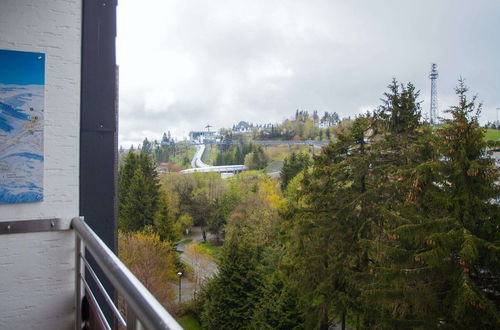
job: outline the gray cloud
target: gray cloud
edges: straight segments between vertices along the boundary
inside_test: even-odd
[[[392,76],[404,82],[411,81],[421,90],[424,110],[428,109],[430,84],[428,77],[430,63],[437,62],[440,72],[438,83],[440,110],[454,103],[453,89],[459,76],[465,77],[468,84],[484,103],[482,121],[495,120],[496,108],[500,106],[499,86],[500,66],[498,59],[499,47],[498,41],[500,1],[473,1],[368,1],[294,1],[263,0],[245,1],[144,0],[140,1],[121,1],[118,8],[118,60],[120,67],[120,142],[125,146],[142,141],[143,137],[160,138],[163,132],[169,130],[179,138],[186,136],[189,130],[201,129],[208,123],[218,128],[227,127],[242,119],[258,123],[277,122],[290,117],[296,108],[323,111],[336,111],[343,117],[376,107]]]

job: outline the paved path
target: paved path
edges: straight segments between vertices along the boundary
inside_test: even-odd
[[[185,263],[191,266],[193,270],[191,274],[187,274],[187,276],[182,276],[181,281],[181,301],[184,302],[193,299],[200,286],[195,283],[196,276],[207,277],[213,276],[217,271],[217,265],[214,259],[193,260],[192,257],[185,253],[188,246],[194,243],[200,243],[204,241],[200,227],[193,227],[191,233],[185,236],[181,241],[181,242],[191,238],[192,241],[188,243],[179,243],[177,246],[177,251],[180,251],[180,259]],[[210,240],[214,238],[211,234],[207,233],[207,240]],[[178,282],[176,285],[177,302],[178,300]]]

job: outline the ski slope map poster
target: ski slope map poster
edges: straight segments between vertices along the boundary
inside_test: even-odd
[[[45,54],[41,53],[25,52],[6,50],[0,50],[0,204],[26,203],[39,202],[43,200],[43,181],[44,159],[43,147],[44,113],[45,61]]]

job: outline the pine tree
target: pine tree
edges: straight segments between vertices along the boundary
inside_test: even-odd
[[[411,306],[397,305],[405,299],[394,298],[400,291],[389,290],[379,281],[384,264],[382,260],[387,251],[385,242],[391,238],[387,232],[407,221],[398,218],[398,203],[404,201],[411,186],[410,174],[419,161],[431,156],[426,145],[431,132],[419,125],[420,111],[417,101],[418,93],[411,84],[404,86],[392,81],[384,103],[377,114],[357,117],[347,131],[337,133],[337,143],[328,145],[316,159],[311,174],[306,172],[300,188],[298,208],[291,208],[291,258],[295,263],[294,268],[297,272],[296,285],[302,287],[308,282],[307,289],[301,291],[306,327],[327,328],[333,321],[344,323],[346,319],[357,322],[357,327],[392,327],[391,322],[396,319],[400,320],[412,313]],[[398,315],[391,315],[388,311],[392,306]],[[395,302],[387,308],[383,306],[388,302]],[[395,274],[387,272],[386,279]],[[411,327],[412,323],[402,323]],[[380,302],[374,300],[379,296]]]
[[[411,241],[398,241],[399,245],[393,244],[396,237],[400,237],[393,230],[421,221],[417,217],[421,214],[407,204],[407,198],[412,195],[414,170],[420,163],[436,159],[436,153],[430,145],[432,138],[430,127],[420,124],[421,113],[418,98],[419,93],[410,82],[406,85],[392,81],[377,115],[377,122],[374,128],[374,140],[370,141],[372,156],[369,175],[372,182],[372,199],[378,201],[373,206],[373,219],[365,224],[365,233],[360,241],[363,251],[368,259],[367,270],[361,279],[360,284],[363,288],[361,298],[364,306],[360,321],[363,326],[389,328],[408,328],[425,325],[430,326],[435,307],[432,300],[427,301],[428,287],[414,283],[414,278],[421,275],[413,271],[414,261],[409,250],[416,248]],[[421,316],[427,313],[427,317]]]
[[[415,256],[421,263],[437,270],[446,271],[446,283],[440,283],[439,289],[446,290],[440,300],[444,305],[443,314],[446,323],[453,327],[474,328],[500,328],[499,302],[498,297],[500,293],[498,282],[500,276],[499,243],[500,207],[493,201],[499,198],[498,171],[488,153],[483,131],[478,122],[481,106],[476,104],[476,96],[471,99],[467,97],[468,89],[461,79],[456,90],[460,102],[448,111],[452,116],[452,120],[446,120],[443,126],[438,132],[438,148],[442,156],[434,167],[437,171],[436,181],[439,188],[438,201],[447,200],[440,206],[446,210],[448,226],[434,225],[431,233],[426,237],[427,249]]]
[[[127,194],[126,202],[123,206],[121,212],[122,216],[120,224],[120,229],[127,231],[137,231],[141,229],[145,226],[153,224],[153,217],[151,216],[152,206],[152,201],[147,191],[147,181],[140,167],[137,167],[130,181]]]
[[[141,151],[138,158],[138,162],[146,181],[146,186],[145,193],[151,201],[151,209],[148,209],[146,216],[152,221],[158,207],[159,186],[159,182],[158,175],[156,171],[156,166],[150,154]]]
[[[311,160],[308,154],[304,153],[297,153],[293,152],[291,155],[285,158],[283,166],[280,171],[281,188],[284,192],[288,184],[298,173],[307,168],[311,165]]]
[[[480,105],[476,106],[475,98],[469,100],[466,95],[467,89],[461,81],[457,89],[459,104],[448,111],[454,118],[445,122],[432,143],[439,155],[416,166],[411,178],[412,184],[398,210],[387,218],[392,218],[393,228],[387,228],[385,244],[377,244],[379,267],[374,270],[373,300],[384,311],[382,323],[387,327],[402,327],[417,326],[429,328],[441,327],[450,328],[495,328],[499,326],[498,305],[498,237],[499,214],[498,205],[492,202],[498,195],[498,187],[495,182],[498,178],[498,173],[487,153],[482,131],[478,123]]]
[[[395,78],[388,87],[390,91],[383,94],[386,98],[382,100],[384,104],[380,108],[380,115],[386,124],[388,131],[397,134],[406,134],[414,132],[420,125],[419,121],[421,116],[420,104],[417,100],[419,93],[411,83],[408,83],[405,87],[403,84],[399,84]]]
[[[276,270],[268,275],[263,288],[261,298],[255,309],[250,328],[255,329],[280,329],[284,330],[293,329],[304,329],[304,320],[300,311],[296,289],[287,283],[285,277],[283,277],[280,270]]]
[[[146,137],[143,142],[141,151],[144,153],[148,154],[151,153],[152,149],[151,144]]]
[[[222,231],[231,213],[238,204],[240,202],[238,194],[234,191],[230,191],[222,195],[215,198],[211,204],[212,213],[207,222],[208,231],[216,235],[217,240],[219,240],[221,231]]]
[[[251,152],[246,155],[244,163],[250,169],[264,169],[267,165],[269,161],[269,157],[265,154],[264,150],[261,146],[257,146],[254,151]]]
[[[328,329],[334,322],[341,322],[350,311],[359,310],[359,289],[355,280],[357,274],[365,272],[367,262],[358,239],[364,226],[374,218],[373,207],[377,200],[373,191],[368,187],[371,183],[369,175],[370,167],[370,148],[365,139],[372,132],[373,118],[369,116],[361,116],[355,120],[349,132],[338,135],[338,142],[325,147],[320,155],[315,158],[312,173],[305,172],[298,194],[298,201],[290,204],[285,215],[285,226],[290,228],[287,233],[289,242],[288,257],[291,262],[290,280],[297,289],[300,300],[300,307],[304,316],[306,328]]]
[[[223,257],[219,264],[219,271],[215,277],[210,281],[202,291],[203,309],[201,316],[202,326],[207,329],[244,329],[249,327],[256,304],[260,295],[259,291],[261,278],[257,269],[258,261],[258,255],[255,248],[240,241],[236,238],[226,240],[223,250]]]
[[[158,208],[154,218],[154,225],[155,229],[159,236],[161,240],[167,240],[171,242],[175,242],[180,238],[178,226],[175,225],[175,215],[168,202],[167,198],[167,194],[164,190],[159,193]]]
[[[140,151],[138,155],[134,152],[129,152],[125,158],[123,164],[120,169],[118,189],[119,197],[119,228],[126,231],[137,230],[142,228],[146,225],[152,225],[158,205],[159,184],[154,163],[150,155]]]
[[[119,217],[119,223],[121,223],[125,216],[124,212],[124,208],[128,201],[128,190],[130,186],[130,182],[138,165],[137,157],[135,152],[129,151],[124,158],[122,165],[120,166],[118,182],[118,193],[119,201],[118,205]]]

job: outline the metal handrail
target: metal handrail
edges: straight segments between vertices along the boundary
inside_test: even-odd
[[[77,234],[76,251],[77,260],[76,262],[77,280],[76,287],[78,296],[80,295],[81,285],[80,267],[81,247],[81,242],[88,251],[89,251],[108,279],[119,293],[123,296],[129,311],[131,308],[131,313],[127,312],[127,328],[136,328],[136,324],[128,324],[131,322],[136,323],[135,317],[146,329],[170,329],[172,330],[183,329],[178,323],[164,308],[157,300],[130,271],[81,218],[77,217],[72,219],[71,225]],[[77,308],[80,308],[80,298],[77,297]],[[78,314],[77,319],[77,324],[80,319]]]

